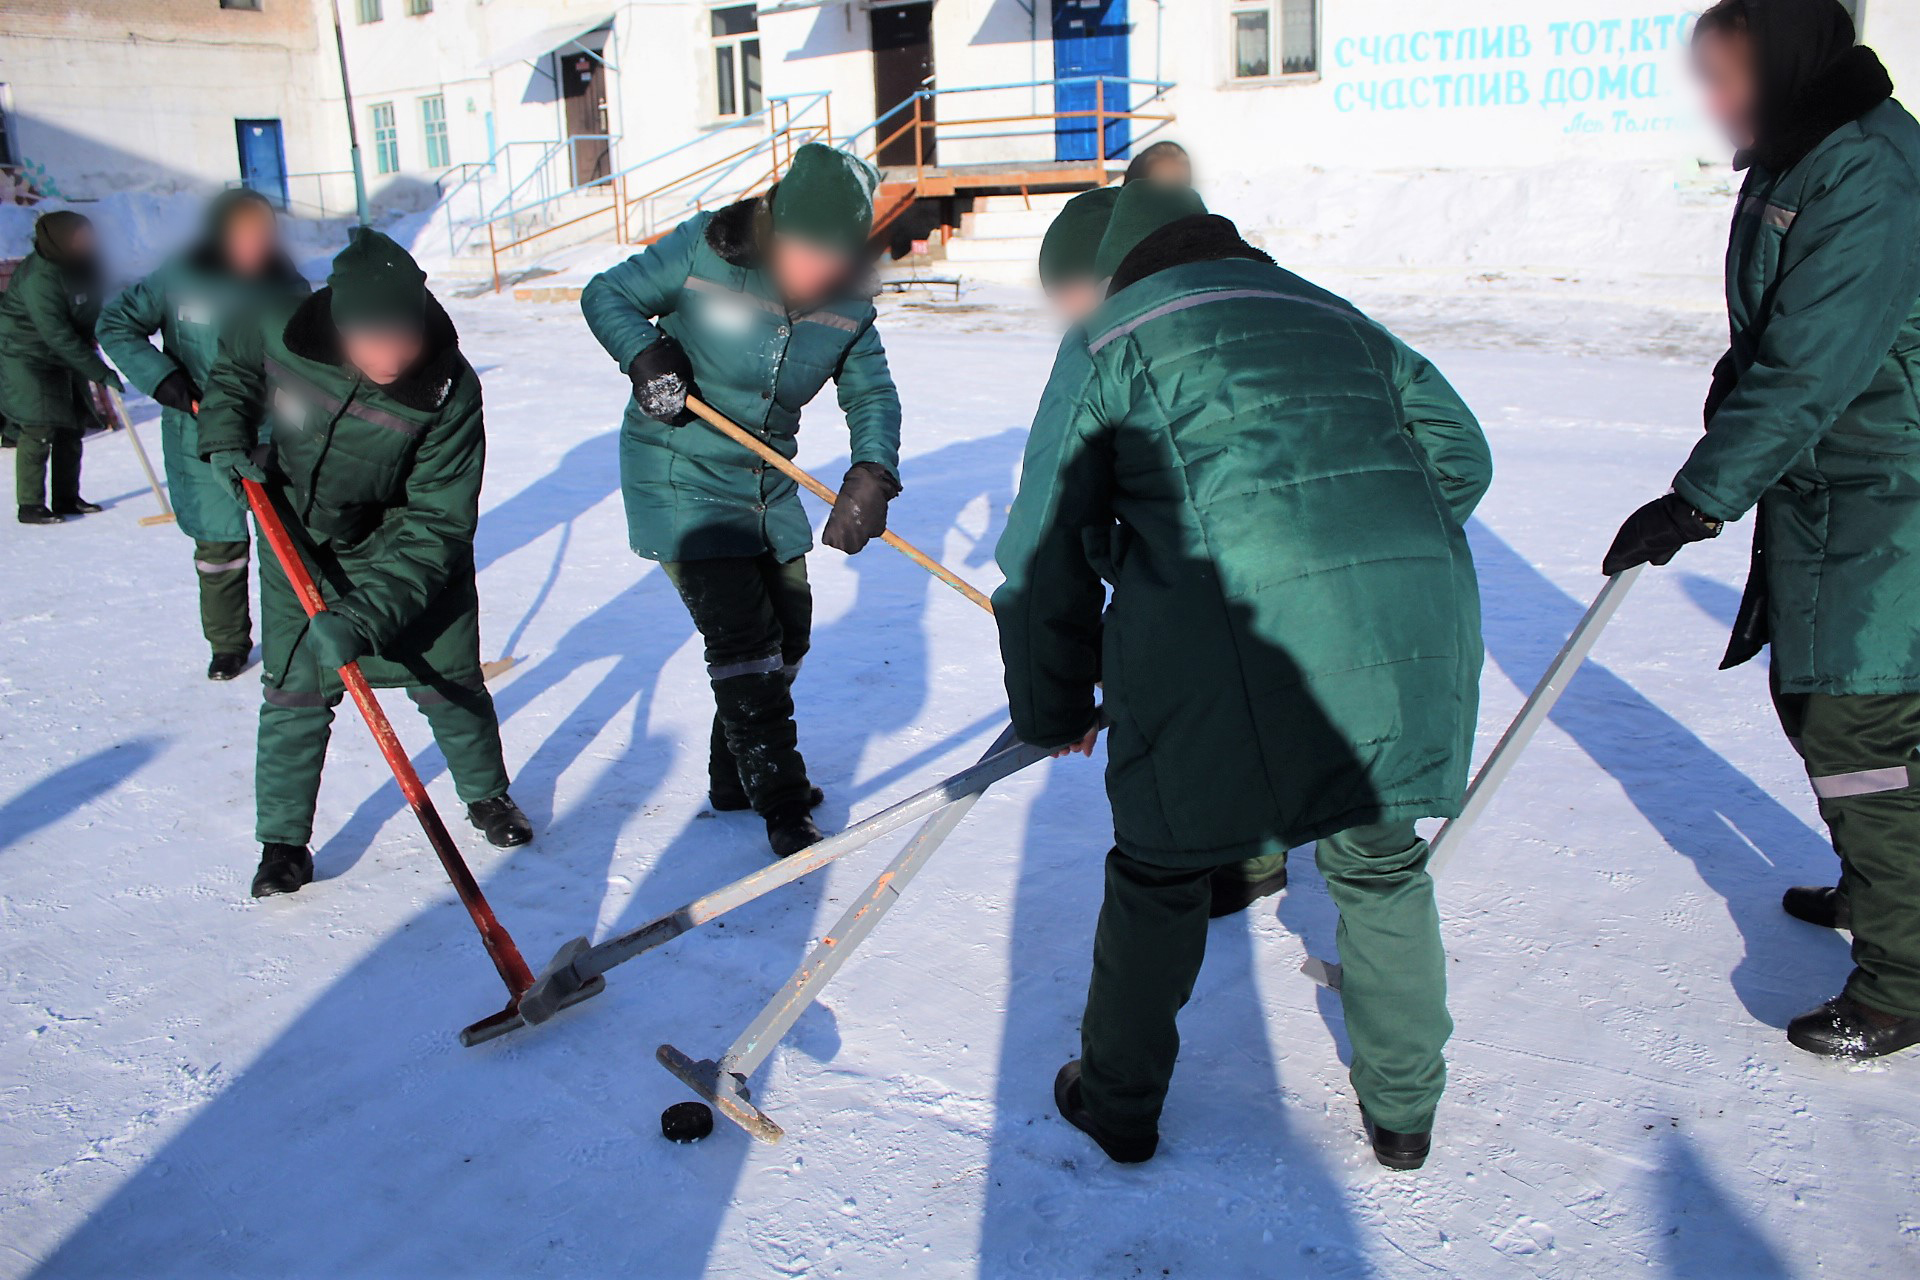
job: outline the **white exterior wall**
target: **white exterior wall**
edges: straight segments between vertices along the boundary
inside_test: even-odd
[[[280,119],[290,173],[323,165],[327,140],[312,126],[317,104],[317,37],[308,0],[266,0],[263,12],[220,10],[212,0],[122,0],[111,5],[82,5],[60,0],[4,0],[0,17],[0,79],[8,85],[8,121],[18,158],[31,170],[42,169],[62,196],[88,200],[123,191],[206,193],[240,177],[234,122],[239,119]]]

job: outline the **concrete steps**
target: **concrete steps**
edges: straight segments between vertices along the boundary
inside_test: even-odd
[[[963,279],[991,283],[1037,285],[1037,257],[1044,233],[1072,195],[1055,193],[1025,197],[1018,195],[993,195],[976,199],[971,212],[964,214],[957,234],[945,246],[947,271]]]

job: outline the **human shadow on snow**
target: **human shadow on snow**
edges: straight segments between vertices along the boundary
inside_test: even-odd
[[[110,745],[39,778],[16,795],[0,803],[0,851],[13,846],[35,832],[56,823],[116,789],[158,755],[169,739],[143,736]]]
[[[699,1148],[672,1147],[659,1138],[657,1112],[685,1091],[653,1063],[653,1046],[669,1040],[701,1055],[718,1051],[798,964],[810,943],[823,888],[803,882],[612,976],[607,993],[546,1025],[470,1051],[455,1044],[457,1026],[499,1008],[505,996],[452,895],[445,893],[350,966],[129,1178],[46,1260],[38,1275],[275,1276],[629,1273],[670,1278],[703,1274],[751,1152],[747,1138],[727,1128]],[[689,804],[662,790],[670,775],[705,779],[707,689],[689,620],[662,573],[652,570],[581,620],[498,693],[511,760],[530,731],[540,739],[516,772],[515,787],[542,829],[534,846],[475,859],[489,897],[535,967],[567,936],[622,928],[766,864],[764,837],[752,815],[684,816]],[[850,563],[860,577],[855,608],[821,626],[798,692],[803,746],[828,787],[845,787],[867,751],[922,716],[929,698],[928,601],[943,588],[878,545]],[[912,499],[896,508],[899,529],[932,546],[982,492],[1003,505],[1015,432],[908,460]],[[625,718],[629,741],[554,814],[555,783],[592,758],[603,731]],[[386,784],[362,802],[336,842],[365,843],[405,806]],[[833,1020],[817,1009],[795,1030],[794,1046],[821,1058],[839,1051]],[[670,699],[699,730],[678,736],[648,730],[653,711]],[[549,706],[565,681],[591,670],[594,683],[556,716]],[[248,914],[260,951],[277,948],[271,916]],[[324,885],[288,902],[293,911],[324,909]],[[416,761],[429,779],[445,768],[431,747]],[[622,891],[628,896],[604,928],[595,924]],[[834,1206],[817,1205],[820,1222],[838,1221]]]
[[[1777,1028],[1840,985],[1847,972],[1844,949],[1783,915],[1779,895],[1788,884],[1830,882],[1837,869],[1829,842],[1676,719],[1602,664],[1590,658],[1570,684],[1550,719],[1621,787],[1626,797],[1676,852],[1690,860],[1704,883],[1723,898],[1746,947],[1731,976],[1732,986],[1750,1017]],[[1565,592],[1485,526],[1475,521],[1470,530],[1486,608],[1487,657],[1521,689],[1531,689],[1588,605]],[[1710,677],[1719,655],[1702,650],[1679,658],[1697,663],[1703,679]],[[1631,599],[1611,625],[1622,628],[1637,625]]]

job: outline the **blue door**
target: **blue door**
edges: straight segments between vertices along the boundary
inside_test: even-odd
[[[241,181],[244,186],[267,196],[280,208],[285,209],[289,200],[281,121],[275,119],[263,120],[236,120]]]
[[[1078,81],[1055,86],[1055,111],[1095,111],[1100,104],[1108,111],[1125,111],[1129,98],[1129,29],[1126,0],[1053,0],[1052,28],[1055,81]],[[1104,139],[1097,140],[1097,120],[1090,116],[1056,120],[1056,159],[1083,161],[1123,156],[1129,144],[1129,122],[1123,119],[1106,123]]]

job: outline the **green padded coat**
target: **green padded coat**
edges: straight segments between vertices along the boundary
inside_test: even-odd
[[[40,427],[80,428],[91,423],[93,415],[87,399],[89,383],[105,382],[112,374],[94,347],[93,332],[102,304],[98,287],[78,273],[67,270],[37,253],[28,254],[16,269],[4,296],[0,296],[0,413],[16,424]]]
[[[681,343],[694,371],[697,392],[715,409],[791,459],[803,409],[831,379],[848,424],[852,463],[872,462],[899,477],[900,405],[869,297],[848,293],[801,314],[790,314],[758,260],[753,226],[757,200],[692,217],[646,251],[596,276],[583,292],[581,307],[594,334],[623,371],[664,333]],[[631,548],[646,559],[671,561],[754,556],[770,552],[783,563],[803,555],[812,545],[812,528],[793,481],[700,421],[675,429],[648,417],[628,398],[619,450]]]
[[[1773,674],[1787,693],[1880,694],[1920,692],[1920,123],[1891,100],[1834,132],[1786,173],[1750,169],[1733,224],[1726,266],[1732,345],[1725,365],[1737,379],[1674,483],[1677,492],[1707,516],[1734,521],[1758,506],[1764,542]]]
[[[370,383],[341,361],[329,313],[330,290],[322,289],[298,305],[282,304],[253,321],[228,325],[205,391],[199,423],[200,454],[251,448],[263,429],[270,444],[269,490],[315,575],[329,607],[349,617],[374,649],[361,665],[370,683],[384,687],[482,684],[473,550],[486,447],[480,381],[460,352],[453,324],[436,302],[429,305],[427,352],[415,370],[388,387]],[[279,686],[307,626],[291,591],[263,577],[263,668],[269,691]],[[337,676],[327,671],[328,688],[337,690]]]
[[[266,275],[252,279],[233,275],[203,246],[177,256],[115,297],[102,311],[97,327],[99,342],[130,383],[149,396],[173,373],[180,370],[203,392],[218,353],[220,326],[230,317],[256,314],[278,303],[303,299],[310,291],[307,281],[284,260]],[[181,530],[194,539],[219,542],[243,541],[250,535],[244,506],[200,457],[197,422],[191,413],[166,407],[162,414],[162,450],[171,499]],[[162,341],[157,350],[150,340],[157,333]]]
[[[1053,747],[1080,737],[1093,720],[1098,679],[1112,723],[1107,780],[1120,849],[1154,865],[1202,867],[1276,852],[1361,824],[1458,812],[1475,725],[1482,651],[1477,581],[1463,525],[1492,479],[1489,449],[1474,416],[1434,367],[1341,299],[1265,262],[1221,261],[1173,266],[1120,290],[1062,346],[1032,430],[1021,486],[997,554],[1007,580],[995,596],[1014,723],[1024,740]],[[1114,590],[1103,627],[1103,578]]]

